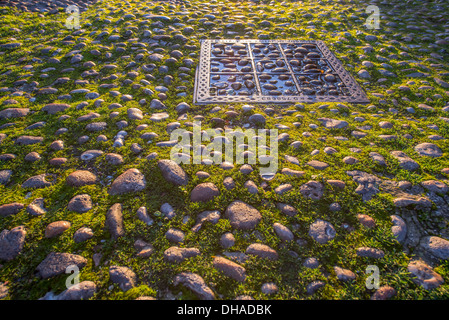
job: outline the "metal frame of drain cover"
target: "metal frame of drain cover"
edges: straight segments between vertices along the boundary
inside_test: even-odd
[[[233,103],[271,103],[275,104],[329,102],[364,103],[369,103],[370,101],[363,90],[342,64],[329,49],[323,41],[283,40],[201,40],[200,61],[196,73],[194,92],[194,103],[199,105],[210,104]],[[303,73],[294,72],[289,64],[289,60],[284,53],[283,44],[293,44],[297,45],[310,44],[314,44],[321,53],[321,59],[324,59],[334,71],[332,74],[337,76],[344,85],[347,93],[344,95],[287,95],[277,96],[263,95],[258,78],[259,74],[256,69],[256,60],[252,55],[251,44],[277,44],[280,50],[282,56],[280,58],[287,62],[288,74],[294,81],[296,88],[296,92],[301,91],[300,86],[296,77]],[[238,43],[247,45],[248,53],[248,57],[251,63],[252,71],[246,72],[218,72],[218,74],[227,75],[242,76],[249,73],[253,75],[257,87],[256,94],[248,95],[210,95],[210,89],[211,77],[213,73],[211,70],[211,56],[212,46],[217,43],[230,44]]]

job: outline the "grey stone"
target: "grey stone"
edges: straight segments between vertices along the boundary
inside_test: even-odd
[[[97,178],[96,175],[86,170],[78,170],[73,172],[67,176],[66,181],[67,185],[74,187],[80,187],[82,186],[95,184],[97,182]]]
[[[233,177],[225,177],[224,181],[223,179],[223,184],[228,191],[233,189],[234,187],[235,189],[235,183],[233,179],[231,178]]]
[[[205,221],[209,222],[213,224],[219,223],[218,222],[220,218],[220,213],[217,209],[212,211],[204,211],[199,214],[198,214],[195,225],[190,229],[194,232],[198,232],[202,226]]]
[[[449,241],[445,239],[435,236],[426,236],[421,239],[420,244],[421,247],[432,255],[439,259],[445,260],[449,259]]]
[[[223,234],[220,239],[220,243],[223,248],[226,249],[230,248],[230,247],[234,246],[235,242],[235,238],[233,234],[229,232],[228,232],[224,234]]]
[[[291,184],[287,183],[283,184],[281,184],[281,185],[275,188],[274,192],[279,195],[285,194],[286,193],[293,189],[293,186]]]
[[[318,290],[326,285],[326,283],[320,280],[316,280],[308,284],[306,288],[306,291],[308,295],[312,295],[316,293]]]
[[[337,277],[340,281],[347,282],[351,282],[355,280],[356,276],[351,270],[342,268],[337,266],[334,266],[334,272],[335,272]]]
[[[94,296],[95,292],[96,294],[97,287],[95,283],[91,281],[83,281],[79,283],[74,285],[73,285],[64,291],[59,295],[57,296],[57,300],[87,300]]]
[[[277,203],[276,206],[281,212],[287,215],[292,217],[296,215],[298,212],[294,207],[288,204],[282,203]]]
[[[15,140],[15,144],[20,145],[28,145],[37,144],[43,142],[44,138],[43,137],[29,136],[20,136]]]
[[[116,178],[113,182],[108,192],[111,195],[119,195],[138,192],[144,190],[146,186],[146,182],[145,177],[138,169],[133,168],[129,169]]]
[[[435,289],[444,283],[442,276],[435,272],[430,266],[425,263],[421,261],[413,261],[409,263],[407,268],[411,275],[412,281],[418,285],[422,286],[426,290],[431,290]]]
[[[396,208],[397,207],[417,206],[430,208],[432,205],[432,203],[428,198],[424,197],[415,197],[405,196],[403,197],[399,197],[394,199],[393,202]]]
[[[176,185],[185,185],[188,183],[188,179],[187,175],[181,167],[175,162],[171,160],[159,160],[158,162],[158,166],[161,171],[163,176],[167,181]]]
[[[379,249],[367,247],[360,247],[356,249],[356,254],[361,257],[365,257],[379,259],[383,258],[385,254],[384,251],[383,251]]]
[[[49,278],[65,273],[68,267],[75,265],[80,269],[84,267],[87,263],[87,259],[79,255],[64,253],[51,252],[37,267],[36,269],[41,277],[45,279]]]
[[[324,244],[331,240],[336,236],[336,232],[335,229],[332,224],[326,221],[318,219],[313,223],[311,225],[309,229],[309,235],[316,241],[321,244]]]
[[[215,295],[211,289],[207,286],[202,277],[197,274],[189,272],[183,272],[176,275],[173,282],[173,286],[183,285],[194,293],[199,299],[204,300],[215,300]]]
[[[266,121],[265,117],[261,114],[253,114],[255,115],[251,115],[248,120],[254,124],[259,124],[264,125]]]
[[[55,103],[51,103],[44,106],[41,110],[42,111],[46,112],[53,115],[54,114],[65,111],[66,109],[70,108],[70,105],[68,104]]]
[[[306,165],[313,167],[315,169],[320,170],[324,170],[330,166],[326,163],[321,161],[316,160],[312,160],[306,163]]]
[[[125,292],[131,289],[136,286],[137,282],[137,277],[136,275],[130,268],[118,266],[111,266],[109,269],[109,275],[112,282],[118,284],[121,290]]]
[[[308,258],[304,261],[303,266],[304,266],[311,269],[315,269],[319,267],[319,263],[317,259],[313,257],[309,258]]]
[[[106,218],[105,225],[109,231],[111,235],[111,237],[115,240],[125,235],[125,231],[123,223],[122,205],[120,203],[116,203],[110,207],[106,215]]]
[[[403,169],[411,171],[417,170],[419,168],[419,164],[414,160],[401,151],[390,151],[391,155],[396,158],[399,162],[399,164]]]
[[[441,157],[443,154],[442,150],[436,145],[432,143],[422,143],[420,144],[419,144],[414,148],[416,152],[422,156],[435,157]]]
[[[378,164],[382,166],[386,166],[386,162],[384,157],[380,154],[376,152],[370,152],[369,155],[372,160]]]
[[[267,295],[276,294],[279,290],[278,286],[274,283],[272,282],[268,283],[264,283],[261,288],[261,291],[262,293]]]
[[[273,226],[273,228],[275,232],[280,239],[284,241],[292,241],[294,238],[294,236],[292,232],[285,226],[279,223],[274,223]]]
[[[393,287],[387,286],[382,286],[371,296],[371,300],[387,300],[392,298],[396,295],[396,291]]]
[[[0,183],[1,185],[5,185],[9,182],[13,172],[11,171],[13,170],[0,170]]]
[[[266,245],[258,243],[253,243],[248,246],[245,252],[247,254],[255,255],[264,258],[271,260],[277,260],[278,258],[278,253],[273,249]]]
[[[403,243],[406,237],[407,233],[407,227],[405,221],[400,217],[396,215],[392,215],[391,218],[393,225],[391,228],[393,234],[399,243]]]
[[[0,111],[0,120],[13,118],[17,118],[26,117],[30,110],[28,109],[30,108],[8,108]]]
[[[447,185],[443,182],[435,180],[428,180],[421,182],[421,185],[430,192],[438,193],[443,194],[447,193],[449,190],[449,186]]]
[[[35,198],[27,207],[27,209],[26,209],[29,214],[36,216],[44,215],[47,211],[44,206],[44,198]]]
[[[356,187],[355,193],[360,194],[363,201],[369,201],[375,194],[379,192],[379,186],[382,180],[374,175],[358,170],[352,171],[345,171],[350,176],[352,176],[354,181],[359,184],[357,188]]]
[[[11,203],[0,205],[0,216],[3,217],[4,217],[17,214],[18,213],[24,208],[24,205],[22,203],[14,202],[15,203]]]
[[[33,176],[28,179],[22,184],[22,188],[44,188],[50,186],[54,184],[56,180],[56,176],[53,174],[41,174],[39,175]]]
[[[246,272],[245,268],[234,262],[222,257],[216,256],[213,261],[213,267],[227,276],[239,282],[244,282],[246,278]]]
[[[215,198],[215,197],[220,195],[219,189],[212,183],[208,182],[204,183],[202,183],[194,187],[195,188],[191,191],[190,198],[192,202],[207,202]]]
[[[185,238],[185,234],[181,230],[172,228],[170,228],[165,234],[166,237],[169,241],[177,243],[183,242]]]
[[[27,234],[24,226],[19,226],[9,230],[3,230],[0,234],[0,260],[9,261],[13,259],[18,255],[19,255],[22,250],[24,246],[26,234]]]
[[[67,208],[69,211],[73,211],[79,213],[83,213],[87,212],[92,209],[92,201],[90,195],[86,194],[79,194],[81,195],[74,196],[69,202]]]
[[[348,122],[343,120],[340,120],[328,118],[318,118],[317,120],[321,122],[324,127],[328,129],[339,129],[344,128],[348,126]]]
[[[260,221],[261,221],[262,217],[259,211],[253,207],[239,200],[238,200],[231,203],[227,208],[225,212],[225,218],[229,219],[232,227],[238,229],[247,230],[254,229]]]
[[[75,242],[76,243],[80,243],[92,238],[94,235],[92,228],[82,227],[81,228],[77,230],[74,234],[73,238]]]
[[[105,159],[109,164],[114,165],[119,165],[123,163],[124,161],[122,156],[118,154],[112,153],[108,153],[107,155],[106,153]]]
[[[98,157],[103,154],[103,151],[101,150],[87,150],[80,155],[80,159],[84,161],[89,161]]]
[[[311,180],[304,184],[300,187],[300,192],[304,197],[309,198],[313,200],[319,200],[323,196],[324,188],[323,184],[319,182]]]
[[[170,262],[175,263],[180,263],[187,259],[200,255],[200,250],[196,248],[187,248],[171,247],[164,251],[164,259]]]

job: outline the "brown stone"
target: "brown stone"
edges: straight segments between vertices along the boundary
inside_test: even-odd
[[[196,186],[191,192],[191,193],[190,197],[192,202],[207,202],[211,200],[220,194],[219,190],[215,184],[207,182],[209,183],[202,183]]]
[[[65,231],[70,228],[71,224],[67,221],[58,221],[50,223],[46,228],[45,231],[45,237],[47,238],[51,238],[56,237],[60,235]]]

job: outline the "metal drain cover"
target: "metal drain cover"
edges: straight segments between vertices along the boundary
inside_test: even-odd
[[[322,41],[274,40],[203,40],[201,44],[200,62],[196,72],[194,99],[196,104],[211,104],[241,102],[266,103],[290,103],[301,102],[305,103],[328,102],[370,103],[368,97],[350,74],[346,71],[341,63]]]

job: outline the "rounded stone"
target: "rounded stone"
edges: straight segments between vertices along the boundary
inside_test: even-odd
[[[383,258],[385,254],[384,253],[382,250],[374,248],[366,247],[359,247],[361,248],[357,248],[356,253],[359,257],[365,257],[379,259]]]
[[[278,237],[283,241],[292,241],[294,238],[294,236],[292,232],[285,226],[279,223],[274,223],[273,226],[273,228]]]
[[[271,283],[264,283],[261,288],[261,292],[264,294],[270,295],[272,294],[276,294],[278,291],[279,290],[277,285],[275,283],[269,282]]]
[[[220,243],[223,248],[227,249],[231,247],[235,244],[235,238],[233,234],[229,232],[228,232],[224,234],[223,234],[220,239]]]
[[[351,270],[342,268],[337,266],[334,266],[334,272],[335,272],[337,277],[340,281],[347,282],[352,282],[354,279],[355,281],[356,276]]]
[[[220,195],[219,189],[212,183],[208,182],[206,183],[202,183],[194,187],[195,188],[191,191],[190,198],[192,202],[207,202],[211,200],[217,196]]]
[[[357,217],[360,223],[367,228],[373,228],[377,225],[376,224],[375,220],[371,217],[367,215],[363,214],[358,214]]]
[[[329,222],[322,220],[319,219],[312,223],[309,229],[309,235],[316,241],[321,244],[324,244],[331,240],[335,237],[336,233],[336,232],[333,226]]]
[[[28,153],[25,157],[24,160],[30,162],[34,162],[40,160],[41,158],[39,154],[39,153],[33,151],[33,152]]]
[[[109,273],[111,281],[114,283],[119,284],[120,289],[125,292],[132,288],[136,285],[137,279],[137,277],[133,271],[127,267],[111,266],[109,269]]]
[[[72,198],[68,204],[67,208],[69,211],[73,211],[79,213],[84,213],[92,209],[92,204],[91,197],[87,194],[82,194],[76,196]]]
[[[108,153],[107,155],[106,153],[105,159],[109,164],[114,165],[119,165],[123,163],[124,161],[122,156],[118,154],[112,153]]]
[[[223,179],[223,184],[227,190],[231,190],[235,187],[235,183],[233,179],[231,178],[233,177],[225,177],[224,181]]]
[[[265,258],[271,260],[277,260],[278,258],[278,254],[275,250],[268,246],[263,244],[257,243],[253,243],[248,246],[245,252],[247,254],[255,255],[261,258]]]
[[[213,264],[214,268],[221,272],[228,277],[240,282],[244,282],[246,278],[246,272],[245,268],[236,263],[229,260],[225,258],[219,256],[215,256],[217,257],[214,257]]]
[[[130,193],[138,192],[143,190],[146,186],[146,182],[145,177],[138,169],[133,168],[129,169],[116,178],[113,182],[108,192],[111,195],[120,195]]]
[[[405,239],[407,234],[407,227],[405,222],[401,217],[396,215],[392,215],[391,218],[393,225],[391,229],[393,234],[396,238],[398,242],[402,243]]]
[[[244,187],[248,190],[249,193],[253,194],[257,194],[259,191],[257,186],[253,181],[249,180],[244,183]]]
[[[139,120],[143,119],[143,114],[141,110],[137,108],[129,108],[127,111],[128,118],[132,120]]]
[[[421,261],[413,261],[409,263],[407,268],[411,275],[412,281],[421,286],[427,290],[432,290],[440,286],[444,281],[441,275],[437,273],[428,265]]]
[[[442,150],[436,145],[431,143],[423,143],[419,144],[414,148],[416,152],[420,154],[421,156],[436,157],[441,157],[443,154]]]
[[[311,258],[307,258],[303,263],[303,267],[304,266],[311,269],[315,269],[319,267],[319,261],[315,258],[313,257],[309,257]]]
[[[260,221],[261,221],[262,217],[259,211],[255,208],[249,205],[242,201],[238,200],[231,203],[227,208],[225,212],[225,217],[230,220],[231,226],[236,229],[249,230],[254,229]]]
[[[70,228],[71,224],[67,221],[57,221],[51,223],[46,227],[45,232],[45,237],[47,238],[51,238],[56,237],[60,235]]]
[[[165,234],[166,237],[169,241],[177,243],[182,242],[184,241],[185,235],[182,231],[178,229],[170,228]]]
[[[91,228],[85,227],[81,227],[81,228],[77,230],[74,234],[73,238],[76,244],[77,243],[83,242],[85,241],[92,238],[94,235],[93,231]]]
[[[167,181],[172,183],[176,185],[185,185],[188,183],[188,179],[187,175],[183,169],[174,161],[170,160],[164,160],[166,159],[162,160],[158,160],[158,167],[161,171],[163,176]]]
[[[15,258],[22,250],[24,246],[25,242],[25,238],[27,233],[24,226],[19,226],[10,230],[4,229],[0,234],[0,261],[9,261]]]
[[[248,120],[252,123],[255,124],[259,124],[264,125],[266,121],[265,117],[261,114],[253,114],[255,115],[251,115]]]
[[[300,188],[300,192],[304,197],[309,198],[313,200],[320,200],[323,195],[324,187],[320,182],[314,181],[309,181],[301,186]]]
[[[74,172],[73,172],[67,176],[66,181],[67,185],[74,187],[80,187],[82,186],[95,184],[97,182],[97,178],[96,175],[86,170],[78,170]]]
[[[396,291],[393,287],[387,286],[382,286],[371,296],[371,300],[387,300],[392,298],[396,295]]]
[[[0,170],[0,183],[1,185],[5,185],[9,182],[13,172],[11,171],[13,170]]]
[[[428,236],[421,239],[420,244],[421,247],[432,255],[440,259],[445,260],[449,259],[449,241],[445,239],[435,236]]]

